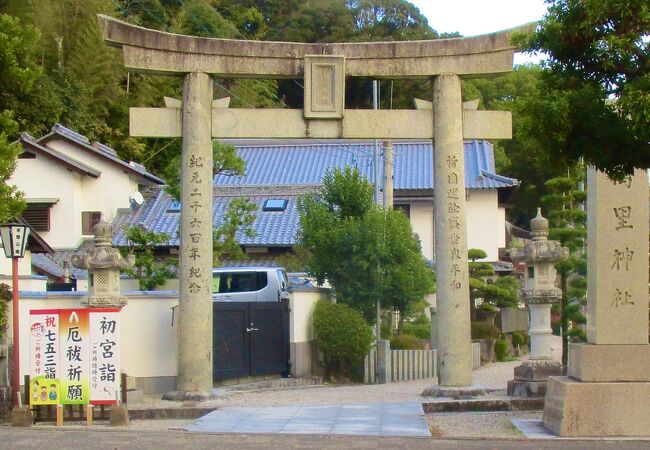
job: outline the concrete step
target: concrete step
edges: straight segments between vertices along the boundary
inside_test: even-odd
[[[142,403],[144,396],[143,390],[138,390],[132,389],[134,390],[127,390],[127,405],[131,405],[139,403]]]

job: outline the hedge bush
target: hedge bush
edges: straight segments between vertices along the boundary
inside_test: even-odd
[[[498,361],[502,362],[507,360],[508,358],[508,345],[506,340],[504,339],[499,339],[495,342],[495,346],[494,348],[496,356]]]
[[[417,336],[405,334],[392,336],[390,340],[390,345],[391,349],[396,350],[418,350],[422,349],[422,345],[420,340]]]
[[[520,331],[514,331],[512,334],[511,340],[514,347],[521,346],[519,347],[526,345],[526,336]]]
[[[491,323],[485,322],[471,322],[471,339],[495,339],[499,337],[501,333],[499,328],[495,325]]]
[[[431,335],[431,321],[421,322],[404,322],[402,329],[403,334],[416,336],[420,339],[430,339]]]
[[[324,360],[325,378],[330,379],[334,376],[345,376],[349,378],[354,378],[358,376],[357,370],[362,363],[365,356],[369,351],[373,340],[373,336],[371,328],[366,322],[360,313],[343,304],[336,304],[321,300],[316,304],[313,314],[313,326],[315,341],[318,347],[323,354]]]

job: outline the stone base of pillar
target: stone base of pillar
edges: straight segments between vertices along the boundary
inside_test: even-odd
[[[421,394],[422,397],[440,397],[458,399],[468,399],[487,394],[486,393],[486,389],[480,386],[461,386],[457,387],[451,386],[443,386],[433,385],[424,389]]]
[[[130,418],[127,406],[123,404],[121,405],[115,405],[111,406],[109,418],[109,426],[128,426],[130,423]]]
[[[549,378],[543,418],[543,425],[552,432],[562,437],[646,436],[650,436],[650,382],[581,382],[564,376]]]
[[[31,427],[33,423],[33,418],[30,406],[26,405],[19,407],[14,407],[11,411],[10,420],[11,426],[20,427]]]
[[[163,394],[162,400],[174,401],[179,402],[201,402],[219,399],[223,397],[219,394],[212,391],[171,391]]]
[[[548,380],[550,376],[563,376],[563,366],[558,362],[551,360],[530,360],[514,368],[514,379],[507,382],[507,392],[508,396],[529,398],[542,397],[546,395]]]

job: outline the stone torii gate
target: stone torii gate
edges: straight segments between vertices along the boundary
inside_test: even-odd
[[[130,108],[130,135],[144,137],[182,137],[181,217],[178,390],[182,398],[203,398],[212,388],[212,299],[210,290],[212,262],[212,138],[433,139],[435,143],[434,168],[435,251],[439,316],[438,351],[440,366],[439,384],[444,387],[471,386],[472,374],[466,227],[466,208],[463,139],[511,139],[511,114],[503,111],[479,111],[471,107],[463,109],[460,77],[508,72],[512,70],[514,48],[510,43],[510,31],[468,38],[415,41],[316,44],[218,39],[177,35],[138,27],[101,14],[98,18],[105,42],[123,50],[125,68],[138,72],[184,76],[183,100],[180,106],[169,102],[167,108]],[[225,109],[213,104],[212,75],[220,77],[270,79],[285,78],[304,78],[304,109]],[[398,110],[345,110],[345,77],[433,79],[432,109]]]

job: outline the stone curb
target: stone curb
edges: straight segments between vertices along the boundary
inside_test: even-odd
[[[311,376],[313,377],[290,378],[267,380],[228,386],[222,386],[218,389],[225,391],[226,393],[231,392],[252,391],[250,392],[258,391],[286,389],[320,386],[324,385],[322,376]]]
[[[425,413],[457,412],[506,411],[510,411],[531,410],[535,411],[544,409],[544,398],[537,398],[525,399],[508,399],[504,400],[498,399],[494,400],[472,400],[450,401],[421,403]]]
[[[129,409],[129,415],[131,420],[151,420],[174,419],[196,419],[219,408],[216,407],[182,407],[180,408],[159,408],[137,409]]]

